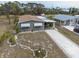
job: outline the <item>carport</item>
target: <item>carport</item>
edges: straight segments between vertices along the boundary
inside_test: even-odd
[[[44,22],[44,29],[48,29],[55,28],[55,22],[57,21],[51,20],[43,20]]]

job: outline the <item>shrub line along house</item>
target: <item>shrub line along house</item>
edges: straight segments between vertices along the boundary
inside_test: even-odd
[[[53,20],[49,20],[48,18],[41,16],[36,16],[28,15],[24,15],[19,17],[19,22],[18,22],[20,30],[21,31],[30,31],[43,30],[51,28],[55,28],[55,21]]]
[[[59,22],[60,25],[64,25],[67,26],[65,25],[75,26],[79,21],[79,16],[77,15],[73,16],[69,15],[65,15],[63,14],[61,15],[60,13],[59,15],[55,15],[54,19],[58,22]]]

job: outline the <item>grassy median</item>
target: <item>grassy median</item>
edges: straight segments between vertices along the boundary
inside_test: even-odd
[[[79,44],[79,35],[76,34],[71,31],[70,31],[67,29],[63,27],[60,27],[56,26],[59,32],[63,34],[65,36],[73,41],[78,44]]]

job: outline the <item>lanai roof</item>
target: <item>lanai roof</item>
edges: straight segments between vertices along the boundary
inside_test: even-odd
[[[53,20],[49,20],[48,18],[40,16],[37,16],[38,18],[45,22],[57,22]]]

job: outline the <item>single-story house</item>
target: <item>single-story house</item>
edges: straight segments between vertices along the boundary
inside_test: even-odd
[[[67,15],[61,14],[57,14],[59,15],[55,15],[54,19],[61,25],[71,25],[72,26],[79,22],[79,16],[75,15],[76,16]]]
[[[46,17],[38,16],[26,15],[21,16],[19,18],[19,22],[18,22],[20,30],[21,31],[30,31],[41,30],[48,29],[51,25],[51,27],[55,28],[55,21],[47,19]]]

